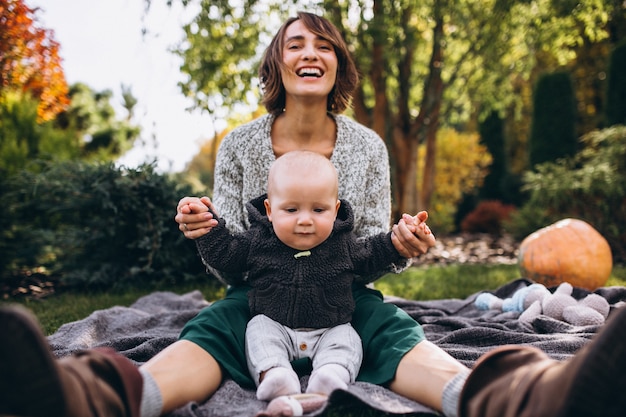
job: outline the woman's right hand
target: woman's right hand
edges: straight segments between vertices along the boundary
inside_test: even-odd
[[[392,227],[392,234],[391,239],[394,246],[401,256],[408,258],[413,258],[424,254],[432,247],[436,245],[436,240],[430,229],[425,222],[428,217],[427,211],[421,211],[414,217],[407,214],[403,214],[402,219]]]
[[[184,197],[179,202],[177,208],[177,213],[175,219],[179,226],[179,230],[189,239],[196,239],[206,234],[214,227],[218,224],[211,211],[217,215],[217,211],[209,198],[205,197],[200,198],[196,197]]]

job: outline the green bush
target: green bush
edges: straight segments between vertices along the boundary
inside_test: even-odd
[[[592,132],[580,138],[584,148],[574,156],[554,163],[545,163],[535,166],[535,171],[525,173],[524,188],[531,194],[528,203],[519,211],[513,215],[508,227],[516,230],[518,235],[524,228],[524,224],[531,226],[524,232],[528,233],[562,218],[571,217],[579,218],[594,226],[608,241],[614,254],[614,260],[624,262],[626,259],[626,179],[626,126],[616,126],[606,129]]]
[[[5,265],[3,278],[37,271],[60,277],[62,283],[81,288],[101,288],[122,287],[149,281],[162,280],[173,283],[203,276],[205,272],[192,242],[184,238],[173,219],[176,205],[181,196],[190,195],[190,187],[178,184],[172,177],[155,172],[154,165],[146,164],[136,169],[117,167],[113,163],[91,164],[83,162],[63,162],[59,163],[44,163],[37,169],[32,168],[8,179],[4,197],[7,207],[2,211],[11,221],[4,221],[3,240],[6,246],[13,248],[10,259]]]

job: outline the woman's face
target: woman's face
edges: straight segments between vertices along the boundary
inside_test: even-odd
[[[313,97],[317,96],[326,98],[333,88],[335,84],[337,74],[338,60],[333,45],[328,41],[313,34],[300,20],[296,20],[285,30],[284,47],[282,53],[285,66],[281,74],[287,97]]]

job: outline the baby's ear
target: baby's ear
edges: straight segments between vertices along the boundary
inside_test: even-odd
[[[272,221],[271,216],[271,206],[269,201],[270,200],[266,198],[264,201],[264,205],[268,219],[270,222]]]
[[[341,204],[341,201],[339,200],[337,200],[335,209],[335,213],[337,214]]]

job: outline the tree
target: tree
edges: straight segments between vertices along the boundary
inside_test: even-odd
[[[624,73],[626,73],[626,41],[620,44],[611,52],[609,65],[606,102],[606,117],[608,126],[619,124],[626,124],[626,80],[624,80]]]
[[[17,173],[28,166],[29,162],[36,160],[66,160],[78,157],[79,151],[72,133],[55,127],[52,122],[38,122],[38,101],[26,94],[17,92],[7,92],[0,102],[0,176],[7,177]]]
[[[515,88],[532,83],[538,68],[551,70],[572,60],[581,38],[596,40],[605,36],[606,12],[612,0],[564,4],[551,0],[513,1],[491,0],[428,1],[386,0],[341,2],[323,0],[307,3],[306,9],[321,10],[338,26],[351,48],[364,79],[353,103],[355,118],[378,132],[390,148],[395,211],[413,211],[429,207],[435,183],[436,133],[440,126],[470,128],[482,111],[512,109],[508,113],[516,116],[523,113],[529,104],[525,96],[512,93]],[[237,3],[203,0],[197,17],[185,27],[186,39],[177,52],[185,59],[182,69],[189,77],[181,85],[184,92],[195,97],[197,106],[213,112],[239,102],[253,103],[259,90],[254,70],[263,48],[285,16],[301,6],[300,2],[256,1],[248,0]],[[423,160],[417,158],[417,146],[425,142],[427,151]],[[524,128],[519,136],[527,134],[527,124],[520,123]],[[416,181],[418,171],[422,171],[420,186]]]
[[[433,193],[432,204],[433,211],[438,214],[429,218],[429,226],[440,233],[448,233],[454,230],[455,214],[464,194],[467,195],[475,192],[482,184],[487,172],[487,168],[492,161],[492,157],[485,146],[479,143],[479,136],[475,133],[460,133],[448,128],[441,128],[437,134],[437,166],[441,168],[437,170],[435,180],[437,187]],[[418,151],[422,157],[427,150],[427,144],[421,144]]]
[[[69,103],[67,96],[68,89],[59,54],[59,44],[54,40],[53,31],[38,26],[36,14],[37,10],[26,6],[23,0],[0,0],[0,100],[9,91],[14,90],[28,93],[38,101],[37,113],[39,121],[50,121]]]
[[[36,166],[38,161],[45,160],[61,161],[82,159],[87,160],[109,161],[114,160],[130,148],[140,132],[140,128],[125,120],[118,120],[110,103],[111,91],[96,93],[84,84],[75,84],[70,90],[71,104],[51,121],[38,121],[39,101],[26,93],[14,92],[6,92],[0,102],[0,175],[5,176],[16,174],[23,169]]]
[[[497,112],[492,112],[480,125],[479,129],[482,145],[486,146],[492,157],[492,161],[489,167],[489,172],[485,178],[479,193],[479,197],[484,200],[504,200],[502,180],[506,177],[508,170],[507,159],[505,149],[505,139],[504,135],[503,122]]]
[[[70,104],[64,111],[59,114],[55,120],[55,125],[62,129],[73,132],[77,146],[80,150],[80,157],[84,159],[111,160],[116,159],[130,149],[140,133],[140,127],[133,125],[131,119],[134,107],[137,101],[132,95],[130,88],[123,88],[123,95],[124,105],[128,113],[128,117],[118,121],[113,107],[110,102],[112,95],[111,90],[94,91],[88,86],[82,83],[76,83],[69,89]]]
[[[529,152],[530,167],[543,162],[554,161],[560,158],[573,155],[576,151],[577,145],[577,138],[575,132],[575,98],[570,75],[567,71],[543,75],[538,81],[533,98],[533,116]]]

